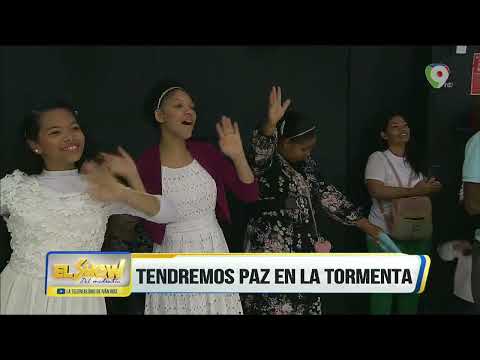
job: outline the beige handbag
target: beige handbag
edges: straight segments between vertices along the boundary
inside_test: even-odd
[[[383,203],[379,200],[380,207],[381,211],[385,218],[390,235],[396,240],[404,241],[419,240],[430,240],[433,232],[432,213],[432,207],[431,200],[426,196],[413,197],[396,199],[392,199],[392,208],[391,215],[387,216],[384,211]],[[399,176],[393,164],[387,156],[383,154],[391,168],[397,180],[400,187],[403,187]],[[413,178],[413,170],[409,178],[408,188],[410,188]]]

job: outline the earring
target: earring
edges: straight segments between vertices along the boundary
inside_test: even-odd
[[[40,150],[36,149],[33,151],[38,154],[40,152],[38,151]]]

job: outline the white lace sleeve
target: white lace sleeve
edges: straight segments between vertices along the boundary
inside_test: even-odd
[[[176,207],[173,202],[168,199],[164,196],[160,195],[152,195],[159,199],[160,203],[160,209],[158,213],[153,216],[149,216],[142,212],[120,203],[113,203],[107,206],[107,210],[109,215],[125,214],[143,218],[151,222],[159,223],[161,224],[165,223],[169,223],[177,221],[178,215]]]
[[[20,170],[16,170],[11,174],[9,174],[0,180],[0,215],[8,218],[10,210],[9,209],[15,196],[15,191],[20,181],[24,175]]]

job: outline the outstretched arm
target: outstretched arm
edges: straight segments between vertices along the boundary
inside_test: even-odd
[[[174,204],[165,197],[161,195],[154,195],[150,194],[130,188],[120,183],[105,165],[100,165],[93,163],[88,163],[81,169],[89,183],[88,191],[94,199],[105,202],[110,203],[109,210],[110,214],[127,214],[141,217],[153,222],[164,223],[175,221],[177,214]]]
[[[382,232],[382,229],[372,224],[362,215],[361,210],[348,200],[346,196],[341,192],[332,184],[327,184],[321,175],[318,163],[309,156],[305,163],[304,171],[313,186],[313,197],[331,218],[345,225],[356,226],[361,230],[372,237],[377,241],[379,236]]]

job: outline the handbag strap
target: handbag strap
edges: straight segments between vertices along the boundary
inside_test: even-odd
[[[403,187],[400,177],[392,162],[384,152],[382,152],[382,153],[395,176],[399,186]],[[384,217],[387,227],[390,233],[391,233],[392,229],[392,225],[387,216],[384,209],[384,205],[382,200],[378,200],[380,207],[381,212]],[[413,177],[413,170],[411,170],[408,185],[410,188]],[[393,202],[392,205],[393,207]]]
[[[400,187],[404,187],[399,176],[399,175],[390,159],[388,157],[383,151],[382,154],[384,156],[392,170]]]
[[[414,175],[413,169],[412,169],[410,174],[409,181],[407,186],[409,187],[407,188],[411,188],[412,187],[412,183],[415,176]]]
[[[389,158],[382,152],[382,154],[386,159],[392,170],[401,188],[403,185],[397,172],[393,164]],[[409,188],[411,187],[413,180],[415,176],[413,169],[411,169],[407,186]]]

